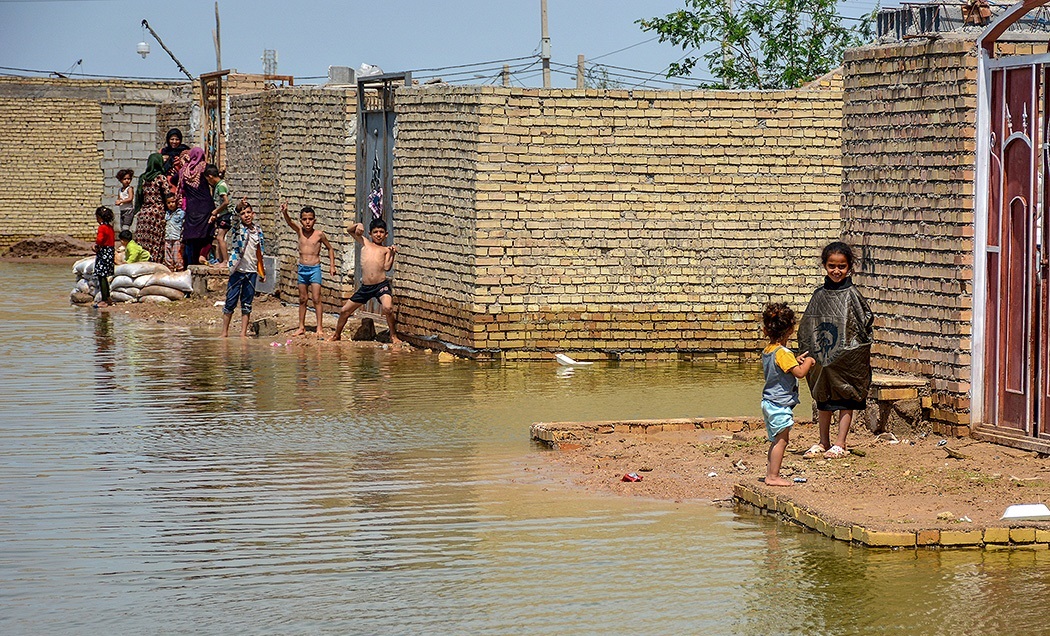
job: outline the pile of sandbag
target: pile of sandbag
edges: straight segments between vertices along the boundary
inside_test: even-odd
[[[114,275],[110,282],[110,300],[115,303],[132,302],[167,302],[183,299],[192,292],[192,275],[190,271],[173,272],[161,263],[145,262],[121,264],[115,267]],[[97,278],[94,274],[94,256],[76,262],[72,268],[78,279],[70,295],[71,302],[75,304],[84,304],[97,302],[101,299]]]

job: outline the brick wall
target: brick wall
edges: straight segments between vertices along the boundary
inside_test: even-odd
[[[156,104],[170,98],[179,85],[129,82],[115,80],[93,81],[38,78],[0,78],[0,219],[0,251],[23,239],[46,234],[66,234],[86,240],[94,240],[96,228],[93,211],[100,204],[112,206],[119,186],[115,178],[116,170],[130,167],[138,174],[144,169],[146,156],[160,144],[154,136]]]
[[[933,396],[932,419],[948,426],[968,423],[972,308],[974,179],[977,71],[974,41],[947,37],[849,50],[845,58],[843,121],[843,217],[846,240],[857,246],[863,258],[857,280],[876,315],[873,365],[876,370],[896,374],[914,374],[929,378]]]
[[[287,202],[291,216],[297,220],[300,208],[309,205],[315,209],[318,227],[328,234],[336,258],[337,280],[333,281],[328,273],[329,255],[322,250],[323,278],[322,298],[328,311],[334,310],[352,293],[354,266],[353,240],[346,231],[354,221],[355,94],[352,90],[311,87],[296,87],[231,97],[228,149],[227,180],[236,201],[246,194],[256,206],[258,218],[268,239],[267,251],[279,259],[279,288],[286,299],[298,298],[296,271],[298,248],[296,236],[284,222],[279,212],[279,203]]]
[[[399,282],[402,321],[411,336],[436,336],[479,349],[500,349],[506,357],[542,357],[552,350],[574,352],[582,357],[669,358],[702,355],[753,355],[760,337],[757,320],[766,301],[781,298],[802,309],[821,276],[816,257],[824,243],[839,236],[841,91],[830,90],[750,93],[543,90],[472,87],[415,89],[399,92],[395,196],[402,255]],[[473,245],[462,242],[460,234],[474,236]],[[405,276],[417,269],[431,276]]]

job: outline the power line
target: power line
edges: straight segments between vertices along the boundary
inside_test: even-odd
[[[185,82],[185,78],[157,77],[127,76],[122,76],[103,74],[73,73],[62,73],[52,70],[26,69],[25,68],[5,67],[0,66],[0,70],[51,75],[84,77],[91,78],[106,78],[115,79],[138,80],[172,81]]]
[[[466,64],[442,67],[417,69],[410,69],[409,72],[414,73],[421,73],[439,71],[462,68],[466,68],[474,66],[487,66],[493,64],[497,64],[523,60],[531,59],[535,56],[533,55],[519,57]]]
[[[599,59],[634,48],[638,46],[652,42],[660,38],[659,34],[651,38],[611,52],[600,55],[590,58],[590,62],[591,61]]]

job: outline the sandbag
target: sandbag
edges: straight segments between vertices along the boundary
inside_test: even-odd
[[[77,279],[77,281],[73,290],[74,292],[87,293],[91,293],[91,287],[88,281],[83,278]]]
[[[139,302],[165,303],[172,302],[172,300],[164,296],[156,295],[146,295],[138,297]]]
[[[116,290],[112,290],[110,296],[111,302],[118,303],[132,302],[136,302],[137,298],[133,297],[129,295]]]
[[[124,275],[116,276],[110,281],[110,286],[114,289],[118,288],[131,286],[134,284],[132,278]]]
[[[131,286],[114,287],[110,289],[115,292],[119,292],[127,295],[133,298],[137,298],[141,295],[141,291],[139,288],[132,285]]]
[[[75,304],[88,304],[93,302],[94,296],[88,293],[78,292],[71,292],[70,301]]]
[[[76,261],[73,266],[73,272],[82,275],[87,275],[92,274],[94,270],[95,256],[90,256]]]
[[[185,293],[181,291],[160,285],[148,285],[140,290],[140,299],[146,296],[152,295],[157,296],[162,296],[170,300],[181,300],[185,298]]]
[[[145,274],[134,278],[134,286],[140,289],[148,285],[150,280],[155,274]]]
[[[164,273],[171,270],[161,263],[149,262],[137,262],[135,263],[127,263],[120,265],[115,268],[114,274],[118,276],[127,276],[134,278],[147,274]]]
[[[192,272],[185,270],[181,272],[160,273],[152,275],[147,285],[159,285],[175,289],[187,293],[193,292],[192,283]]]

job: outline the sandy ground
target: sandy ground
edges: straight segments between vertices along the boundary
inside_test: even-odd
[[[768,447],[764,430],[735,433],[705,429],[687,433],[623,434],[597,434],[584,440],[580,446],[539,454],[523,470],[570,487],[619,495],[678,500],[690,499],[723,500],[730,498],[735,483],[749,484],[777,494],[789,495],[793,501],[815,511],[829,521],[858,524],[875,530],[968,529],[997,524],[1007,505],[1022,503],[1045,503],[1050,495],[1050,460],[1045,456],[965,438],[947,440],[935,434],[909,439],[873,436],[865,430],[851,432],[849,446],[862,454],[835,460],[803,459],[801,454],[819,439],[816,426],[807,422],[795,426],[781,475],[807,480],[789,487],[774,488],[763,485]],[[624,482],[621,477],[633,471],[643,477],[641,482]],[[946,448],[963,454],[963,459],[949,458]]]

